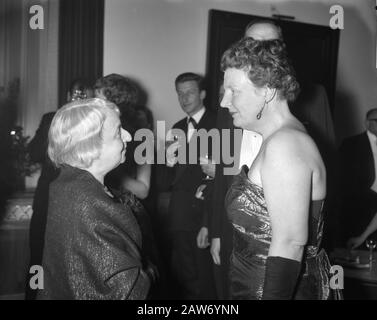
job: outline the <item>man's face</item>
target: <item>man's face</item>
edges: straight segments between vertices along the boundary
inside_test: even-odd
[[[250,37],[254,39],[255,40],[270,40],[279,39],[279,35],[277,29],[273,24],[265,23],[257,23],[253,25],[245,32],[245,37]]]
[[[377,110],[373,112],[369,115],[369,116],[367,120],[367,129],[372,133],[377,136]]]
[[[176,87],[179,102],[183,111],[190,116],[194,115],[198,111],[203,107],[203,101],[205,97],[205,90],[200,91],[198,85],[196,81],[185,81],[187,82],[178,83]]]

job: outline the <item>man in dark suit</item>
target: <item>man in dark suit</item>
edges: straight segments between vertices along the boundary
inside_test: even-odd
[[[206,94],[203,77],[193,73],[183,73],[176,78],[175,85],[180,105],[187,116],[175,124],[172,129],[181,129],[185,134],[184,140],[180,139],[169,146],[166,153],[167,165],[174,169],[172,188],[172,192],[169,206],[170,226],[172,237],[172,255],[171,259],[172,269],[178,288],[175,298],[188,299],[215,299],[211,257],[208,246],[204,249],[197,247],[197,236],[205,231],[202,227],[206,225],[205,218],[204,201],[196,197],[197,189],[203,182],[205,175],[198,161],[194,164],[188,163],[190,156],[190,146],[197,137],[195,130],[204,129],[208,131],[215,127],[216,119],[215,115],[204,107],[203,102]],[[178,148],[186,148],[186,161],[179,161]],[[197,153],[197,158],[205,154]]]
[[[340,236],[341,244],[345,245],[345,241],[350,237],[357,236],[362,233],[372,219],[377,210],[377,181],[376,177],[377,161],[377,108],[367,111],[366,118],[366,131],[360,134],[345,139],[341,145],[339,152],[341,163],[341,177],[340,177],[342,193],[342,201],[339,219],[339,223],[342,227],[342,231]],[[371,235],[375,238],[376,234]]]

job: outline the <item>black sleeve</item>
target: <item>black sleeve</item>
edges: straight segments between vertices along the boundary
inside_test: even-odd
[[[294,293],[296,286],[297,280],[299,276],[301,265],[301,263],[295,260],[285,258],[277,256],[268,256],[266,263],[266,269],[264,282],[263,295],[262,300],[289,300],[293,298]]]
[[[205,182],[206,186],[207,187],[203,190],[203,194],[204,200],[197,200],[200,201],[204,201],[203,208],[203,215],[202,224],[201,224],[203,227],[210,228],[210,220],[212,213],[213,193],[213,180],[209,180]]]
[[[28,150],[32,161],[42,163],[46,160],[48,143],[48,134],[49,130],[54,114],[55,113],[48,113],[43,116],[35,135],[28,145]]]
[[[212,207],[210,211],[209,218],[209,234],[210,238],[221,238],[227,230],[226,231],[228,225],[227,216],[224,204],[224,200],[230,183],[232,179],[232,177],[224,175],[224,163],[221,161],[216,167],[215,178],[213,182],[213,186]],[[233,134],[233,129],[232,118],[227,110],[223,109],[219,109],[217,116],[217,128],[222,129],[231,129],[231,137],[230,141],[231,143],[230,147],[231,149],[230,151],[232,154],[234,146],[232,142]],[[220,137],[221,142],[220,145],[220,155],[223,152],[222,147],[222,141]]]
[[[225,219],[226,215],[224,204],[224,200],[227,189],[226,187],[227,185],[226,179],[223,174],[224,165],[220,164],[216,164],[216,169],[215,178],[213,182],[213,188],[211,206],[212,204],[212,210],[210,210],[209,219],[209,232],[211,238],[221,238],[221,233],[223,220]]]

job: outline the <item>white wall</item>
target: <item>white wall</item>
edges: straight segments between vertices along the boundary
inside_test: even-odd
[[[166,120],[168,127],[184,116],[178,104],[174,88],[174,79],[180,73],[187,71],[204,73],[206,61],[208,18],[209,9],[214,9],[265,16],[272,16],[271,5],[281,14],[296,16],[296,21],[324,25],[328,25],[330,17],[329,9],[332,4],[341,4],[345,11],[345,28],[341,33],[339,51],[335,119],[338,139],[363,130],[363,118],[366,111],[372,107],[377,107],[377,85],[375,53],[376,25],[375,4],[374,0],[337,0],[295,0],[161,0],[106,0],[105,9],[104,54],[104,74],[115,72],[130,76],[140,82],[149,95],[148,105],[154,113],[155,120]]]

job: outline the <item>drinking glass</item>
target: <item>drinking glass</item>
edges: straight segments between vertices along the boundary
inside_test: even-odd
[[[212,176],[207,175],[206,176],[203,180],[207,181],[211,180],[215,179],[211,177]],[[209,160],[208,154],[207,153],[204,157],[208,160]]]
[[[175,135],[173,136],[173,140],[165,141],[166,147],[167,148],[172,144],[176,142],[177,140],[178,142],[178,137],[179,136]]]
[[[167,152],[169,147],[174,143],[178,141],[178,137],[179,136],[175,135],[171,137],[174,139],[172,140],[165,140],[165,152]],[[174,157],[177,158],[178,154],[178,149],[176,152],[175,150]],[[170,164],[172,165],[176,164],[174,163],[175,164]]]
[[[373,257],[373,250],[376,248],[377,244],[375,240],[371,239],[367,239],[365,243],[367,248],[369,249],[369,259],[370,267],[372,267]]]

